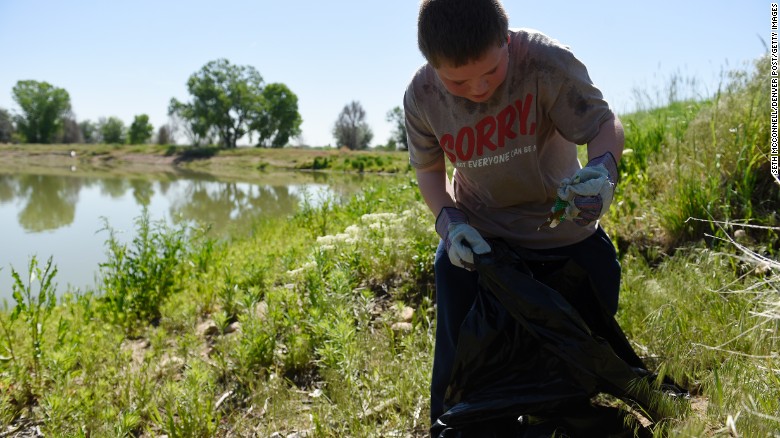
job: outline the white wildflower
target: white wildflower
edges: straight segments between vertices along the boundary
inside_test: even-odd
[[[321,236],[317,237],[317,243],[324,245],[328,245],[333,244],[336,240],[335,236],[329,235],[325,235],[327,236]]]
[[[340,233],[334,236],[336,242],[342,242],[346,241],[352,237],[349,234],[345,233]]]
[[[389,220],[395,217],[397,215],[394,213],[370,213],[362,216],[361,220],[366,223],[379,222],[385,220]]]
[[[309,269],[311,269],[317,266],[316,262],[314,261],[309,261],[300,267],[292,270],[289,270],[285,273],[290,276],[295,276]]]

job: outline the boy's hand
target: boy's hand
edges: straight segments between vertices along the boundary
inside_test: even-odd
[[[445,243],[445,246],[450,260],[453,265],[469,270],[474,269],[474,254],[484,254],[491,251],[489,244],[484,240],[476,229],[469,225],[467,216],[459,209],[452,207],[443,207],[436,220],[436,231]]]
[[[607,212],[612,201],[617,178],[617,164],[612,154],[609,152],[590,160],[586,166],[578,171],[572,178],[567,178],[562,181],[558,190],[558,197],[567,203],[564,217],[572,220],[580,226],[584,226],[598,219]]]

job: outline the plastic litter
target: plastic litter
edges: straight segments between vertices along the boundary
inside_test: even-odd
[[[573,261],[565,258],[544,256],[529,251],[517,252],[501,241],[491,240],[492,253],[476,257],[476,269],[480,275],[480,291],[461,328],[451,380],[444,398],[446,411],[431,428],[431,436],[441,438],[492,437],[521,438],[559,436],[580,437],[634,436],[651,433],[637,422],[632,426],[624,408],[591,405],[590,399],[598,393],[610,394],[622,400],[653,422],[684,412],[688,404],[688,392],[666,377],[660,382],[633,349],[619,325],[600,303],[590,284],[588,274]]]

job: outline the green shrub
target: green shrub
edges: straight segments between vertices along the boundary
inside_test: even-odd
[[[50,352],[51,345],[45,345],[45,335],[48,320],[56,304],[55,287],[52,282],[57,272],[50,257],[42,270],[38,265],[37,257],[33,256],[29,261],[27,282],[23,281],[19,273],[12,268],[12,276],[14,280],[12,287],[12,295],[16,304],[9,315],[6,302],[5,315],[0,315],[0,329],[2,329],[2,345],[3,351],[0,361],[10,363],[10,375],[13,383],[6,388],[15,388],[11,396],[19,407],[29,406],[44,394],[44,388],[46,380],[46,372],[43,367]],[[15,322],[22,321],[21,334],[15,331]],[[36,296],[33,286],[36,281],[39,285]],[[60,333],[64,328],[61,321],[59,325]],[[63,335],[58,332],[58,340]]]
[[[108,247],[108,260],[100,265],[102,276],[102,309],[110,321],[121,326],[130,334],[138,334],[147,323],[157,323],[161,315],[159,310],[165,299],[178,290],[177,276],[180,272],[185,252],[185,228],[171,229],[163,221],[151,222],[148,211],[144,210],[143,215],[135,219],[136,233],[130,245],[121,242],[115,230],[106,221],[104,229],[110,233],[106,243]]]
[[[329,157],[315,157],[313,163],[312,168],[313,170],[326,169],[330,167],[331,163],[331,161]]]

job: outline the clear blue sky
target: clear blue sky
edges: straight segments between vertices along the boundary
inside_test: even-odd
[[[68,91],[77,120],[116,116],[129,125],[135,115],[147,113],[156,127],[166,122],[169,99],[190,100],[185,86],[188,77],[212,59],[226,58],[233,64],[254,66],[267,82],[283,82],[298,96],[303,123],[302,143],[317,146],[333,143],[331,128],[344,104],[356,99],[363,105],[374,134],[374,143],[386,143],[392,128],[384,116],[392,107],[401,105],[403,92],[412,73],[424,62],[416,46],[417,1],[359,0],[327,1],[317,0],[125,1],[99,0],[0,0],[0,108],[19,111],[10,92],[18,80],[43,80]],[[695,78],[697,86],[683,85],[683,92],[705,94],[715,92],[725,70],[743,68],[765,52],[761,39],[769,44],[770,2],[759,0],[734,1],[718,0],[592,1],[504,0],[511,26],[536,28],[568,45],[588,67],[592,78],[618,113],[630,111],[637,105],[635,90],[654,99],[665,92],[671,77]]]

